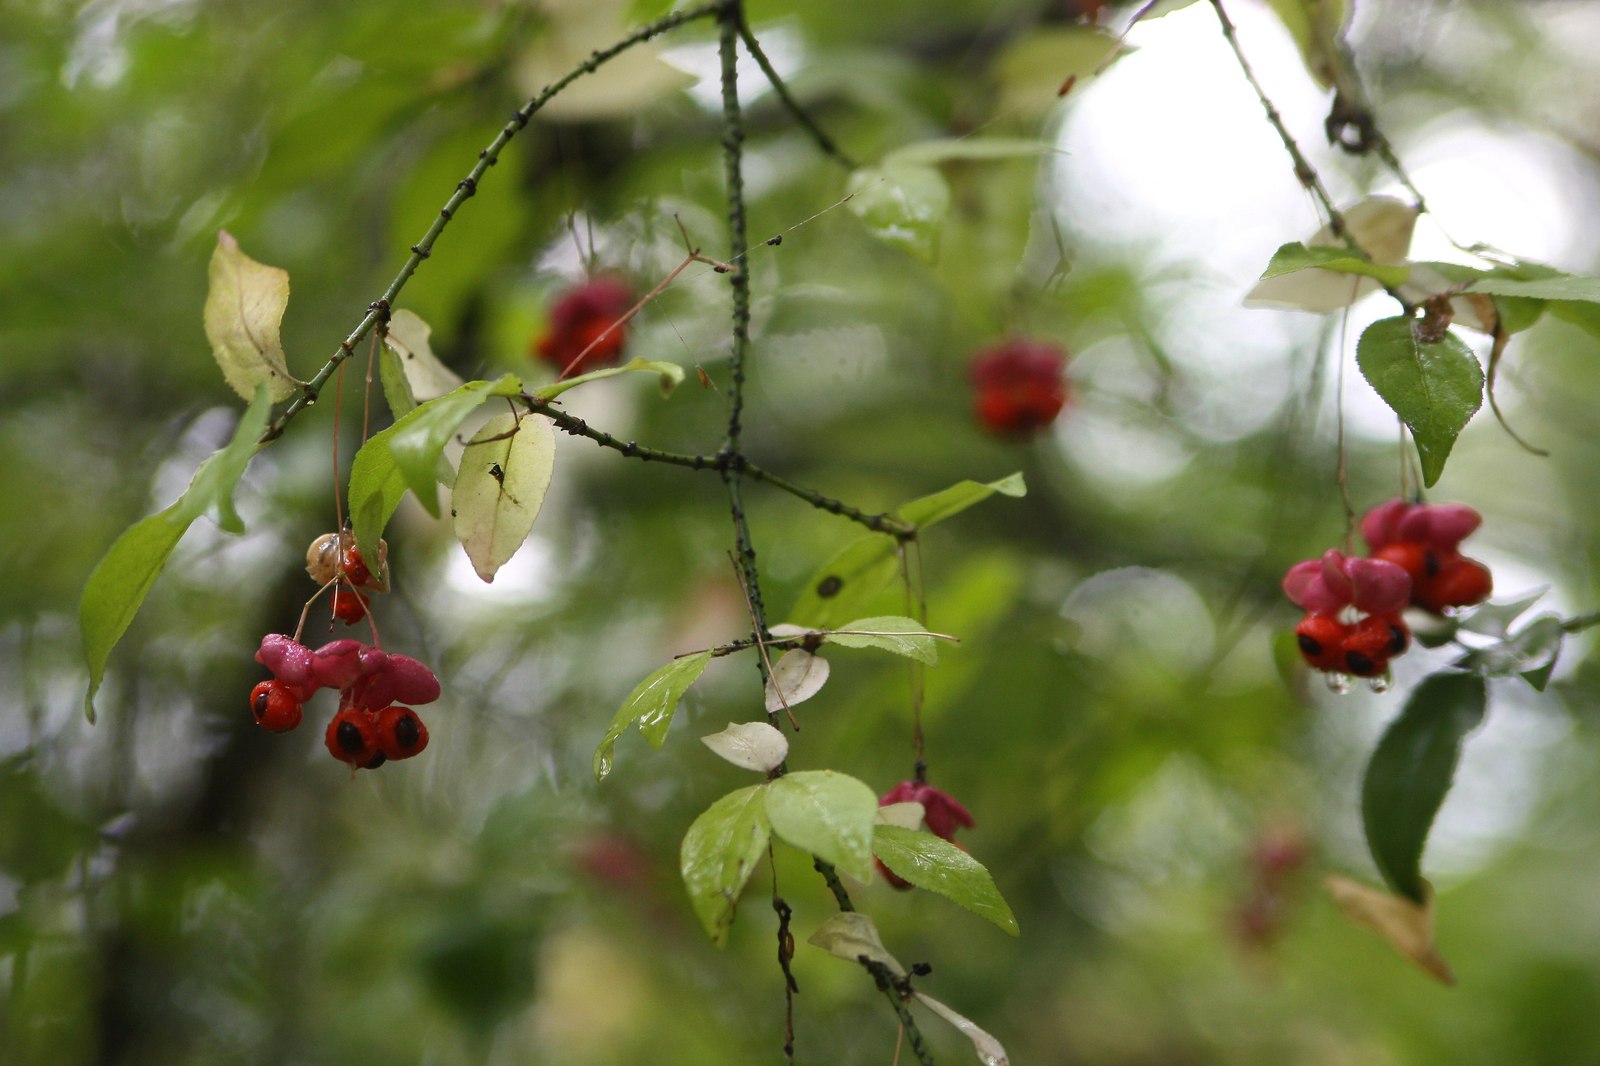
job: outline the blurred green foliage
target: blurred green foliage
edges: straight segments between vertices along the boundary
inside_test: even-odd
[[[242,409],[212,364],[200,318],[216,229],[292,277],[283,337],[292,370],[309,377],[366,309],[539,70],[535,53],[580,23],[650,16],[666,4],[144,2],[0,3],[0,645],[0,1055],[7,1064],[779,1062],[784,1005],[768,898],[773,879],[795,909],[797,1062],[884,1063],[893,1055],[893,1020],[863,973],[802,943],[835,907],[805,858],[784,848],[757,873],[722,951],[704,938],[676,872],[682,832],[714,799],[751,781],[693,739],[761,713],[760,682],[748,657],[714,660],[657,753],[624,734],[616,773],[597,787],[589,765],[606,723],[638,681],[671,657],[746,633],[724,493],[714,476],[641,464],[566,438],[534,537],[491,586],[478,583],[447,530],[407,501],[388,533],[397,591],[379,606],[386,645],[433,663],[445,685],[423,757],[353,779],[321,749],[321,702],[294,735],[264,735],[246,712],[260,635],[291,630],[307,595],[303,546],[334,526],[332,419],[342,414],[342,472],[360,435],[360,366],[252,465],[237,495],[243,538],[196,523],[113,656],[93,728],[73,609],[88,573],[120,530],[176,498]],[[1072,188],[1095,182],[1097,159],[1059,154],[937,164],[951,197],[931,262],[876,239],[841,202],[849,176],[795,127],[751,69],[747,162],[753,239],[754,313],[747,447],[754,461],[873,512],[961,481],[1025,473],[1029,495],[994,499],[928,533],[917,552],[933,629],[961,637],[925,678],[929,776],[977,817],[963,837],[1018,917],[1019,939],[927,892],[855,889],[900,959],[933,964],[922,986],[998,1035],[1017,1063],[1567,1063],[1600,1058],[1596,795],[1600,674],[1572,641],[1545,696],[1498,681],[1422,868],[1438,888],[1440,946],[1462,983],[1441,990],[1340,916],[1315,886],[1325,869],[1377,880],[1359,837],[1360,768],[1400,698],[1325,695],[1281,644],[1295,616],[1276,586],[1285,567],[1339,540],[1332,382],[1316,327],[1234,307],[1249,281],[1155,243],[1105,244]],[[432,324],[435,349],[466,378],[540,374],[527,355],[552,295],[594,266],[651,286],[682,260],[677,222],[713,256],[723,243],[718,117],[701,85],[629,97],[607,117],[532,123],[446,233],[401,300]],[[871,164],[908,143],[966,134],[1049,139],[1124,82],[1080,87],[1062,103],[1011,50],[1061,32],[1075,4],[952,0],[910,5],[752,0],[751,21],[795,91],[853,157]],[[1459,438],[1439,491],[1485,512],[1481,551],[1507,596],[1546,583],[1565,614],[1597,606],[1600,384],[1592,339],[1548,320],[1519,340],[1502,373],[1503,403],[1553,457],[1522,453],[1482,415]],[[1548,3],[1414,5],[1362,3],[1352,41],[1402,156],[1438,116],[1570,131],[1572,204],[1600,185],[1582,94],[1518,92],[1529,71],[1595,84],[1572,40],[1540,29]],[[883,791],[912,774],[907,664],[867,652],[833,655],[829,685],[800,709],[790,765],[847,772]],[[966,357],[1007,331],[1055,338],[1073,350],[1073,401],[1053,432],[1027,445],[986,438],[970,418]],[[576,389],[570,409],[620,437],[679,451],[712,452],[723,434],[725,396],[690,377],[669,401],[637,374]],[[772,615],[784,618],[814,571],[860,528],[753,484],[745,493]],[[696,266],[640,316],[629,352],[725,376],[727,297],[723,278]],[[1351,434],[1350,479],[1358,506],[1395,494],[1395,444],[1388,428]],[[1311,856],[1261,904],[1261,847],[1287,839]],[[704,25],[663,43],[663,56],[714,80],[714,45]],[[1271,365],[1218,363],[1214,347],[1261,342],[1279,345]],[[1303,234],[1239,219],[1258,259]],[[1357,189],[1380,179],[1365,162],[1312,153]],[[940,1061],[967,1061],[967,1043],[928,1022]],[[1237,180],[1295,195],[1288,165]],[[1214,158],[1170,158],[1170,169],[1226,165],[1226,138]],[[1445,660],[1416,652],[1400,683]],[[906,612],[896,591],[861,614]]]

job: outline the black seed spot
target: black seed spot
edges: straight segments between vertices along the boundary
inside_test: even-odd
[[[335,737],[338,746],[348,754],[355,755],[363,751],[367,745],[360,729],[351,721],[340,722]]]
[[[256,719],[261,719],[264,715],[268,707],[269,699],[269,692],[263,691],[256,696],[252,702],[252,710]]]
[[[1436,552],[1430,549],[1424,552],[1424,571],[1426,576],[1431,578],[1437,576],[1441,568],[1441,563]]]
[[[1376,672],[1376,663],[1362,652],[1346,652],[1346,666],[1350,673],[1356,676],[1364,677],[1369,676]]]
[[[822,598],[832,598],[840,592],[843,586],[843,579],[835,575],[829,575],[819,582],[816,588],[817,595]]]
[[[362,764],[362,768],[375,769],[384,764],[387,760],[386,754],[378,752],[368,761]]]
[[[1407,647],[1407,636],[1405,631],[1398,626],[1391,623],[1389,627],[1390,633],[1390,638],[1387,648],[1391,656],[1401,654]]]
[[[409,749],[415,745],[420,737],[418,721],[415,715],[406,715],[396,722],[394,728],[395,738],[400,748]]]
[[[1320,656],[1323,652],[1322,644],[1309,635],[1303,633],[1297,635],[1298,644],[1303,654],[1307,656]]]

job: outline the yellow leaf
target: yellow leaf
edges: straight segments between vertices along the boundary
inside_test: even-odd
[[[215,358],[229,386],[246,399],[253,397],[258,384],[265,383],[274,403],[289,398],[301,383],[288,372],[279,335],[279,326],[287,304],[290,282],[286,271],[257,262],[243,253],[231,233],[219,230],[218,243],[209,265],[209,289],[204,309],[204,327]]]
[[[1446,985],[1455,985],[1455,978],[1447,963],[1438,953],[1434,941],[1434,910],[1431,886],[1427,886],[1427,901],[1420,906],[1409,899],[1383,891],[1337,875],[1329,875],[1323,884],[1337,905],[1350,920],[1375,932],[1399,952],[1415,963],[1433,978]]]

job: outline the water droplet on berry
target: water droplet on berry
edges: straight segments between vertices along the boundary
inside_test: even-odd
[[[1325,679],[1328,689],[1336,694],[1343,695],[1348,693],[1351,689],[1352,681],[1349,675],[1343,673],[1332,672],[1325,674]]]
[[[1392,687],[1392,675],[1386,672],[1385,674],[1368,679],[1368,685],[1372,692],[1380,694],[1387,692]]]

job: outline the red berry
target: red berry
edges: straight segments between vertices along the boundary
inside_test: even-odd
[[[1046,426],[1057,417],[1067,401],[1068,389],[1063,376],[1067,353],[1057,345],[1048,342],[1014,339],[1001,342],[979,352],[970,366],[970,379],[974,387],[974,409],[979,422],[990,431],[1005,436],[1025,435]]]
[[[346,576],[352,585],[358,587],[366,586],[370,581],[371,575],[357,547],[351,546],[345,551],[343,559],[343,568]]]
[[[340,710],[330,721],[325,734],[325,746],[335,758],[354,767],[375,768],[383,763],[386,757],[378,742],[379,734],[376,712],[347,707]]]
[[[1336,671],[1343,668],[1343,645],[1352,628],[1329,615],[1312,614],[1306,617],[1297,627],[1295,632],[1298,646],[1303,658],[1315,669],[1326,671]]]
[[[618,322],[632,307],[634,299],[630,288],[617,278],[599,277],[563,294],[551,307],[547,332],[537,340],[533,350],[563,373],[579,374],[607,366],[618,361],[626,341],[626,325]]]
[[[1371,615],[1356,624],[1342,646],[1344,671],[1358,677],[1374,677],[1385,673],[1391,658],[1404,652],[1409,645],[1410,635],[1403,622],[1396,616]]]
[[[368,610],[367,600],[362,594],[352,589],[335,587],[332,597],[332,613],[334,617],[348,625],[353,625],[365,618]]]
[[[286,732],[295,729],[302,719],[302,703],[287,684],[277,679],[258,683],[251,692],[251,710],[258,724],[270,732]]]
[[[1487,568],[1475,560],[1458,556],[1443,563],[1437,573],[1421,582],[1414,594],[1413,601],[1417,606],[1437,614],[1442,613],[1445,608],[1471,606],[1483,602],[1492,593],[1492,576]]]
[[[390,760],[406,759],[419,753],[427,746],[429,737],[427,729],[413,709],[400,706],[389,706],[376,713],[377,747]]]
[[[1438,571],[1440,560],[1438,552],[1418,541],[1395,541],[1373,552],[1371,557],[1397,564],[1411,577],[1414,589],[1431,574]]]

